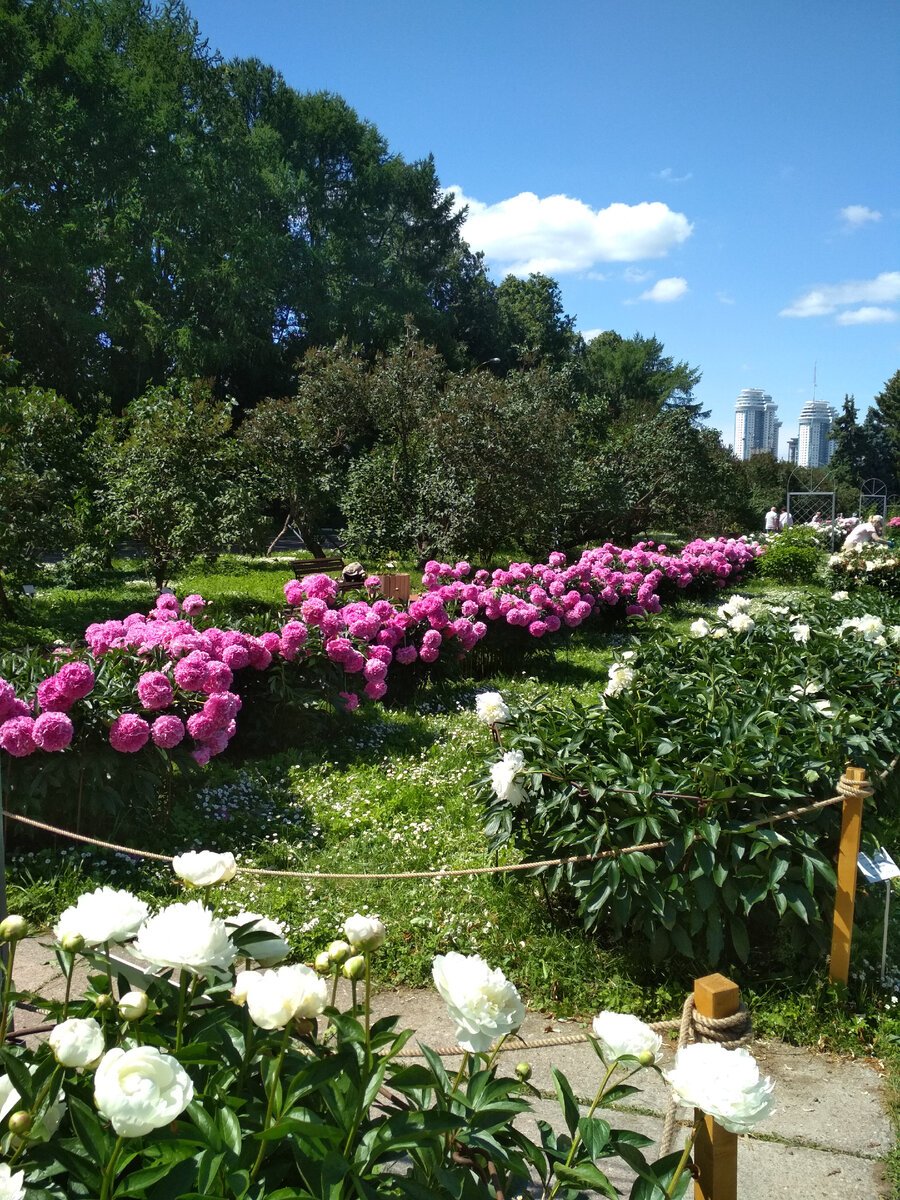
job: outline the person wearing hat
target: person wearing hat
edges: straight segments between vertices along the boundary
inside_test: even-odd
[[[870,520],[859,523],[850,530],[843,544],[843,549],[853,548],[872,543],[884,543],[883,530],[883,518],[879,515],[875,515]]]

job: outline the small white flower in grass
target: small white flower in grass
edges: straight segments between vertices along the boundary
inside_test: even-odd
[[[127,891],[104,886],[80,896],[76,904],[63,911],[54,927],[54,933],[59,941],[69,935],[83,936],[85,946],[92,947],[107,943],[121,943],[134,937],[149,911],[148,905]]]
[[[499,969],[493,969],[478,955],[465,956],[456,952],[436,956],[433,962],[433,979],[438,990],[447,1005],[449,1014],[455,1025],[457,1043],[470,1052],[485,1052],[497,1039],[515,1032],[525,1019],[525,1010],[516,988]]]
[[[635,671],[623,663],[617,662],[611,665],[608,671],[609,681],[604,692],[605,697],[616,697],[632,686],[635,676]]]
[[[485,692],[477,695],[475,703],[477,717],[488,726],[510,722],[511,715],[509,709],[499,692]]]
[[[317,1016],[323,1011],[328,999],[328,982],[309,967],[299,964],[260,972],[241,972],[233,996],[243,995],[251,1018],[258,1027],[268,1030],[281,1029],[296,1017],[311,1018]]]
[[[290,952],[290,947],[284,936],[284,927],[280,923],[256,913],[243,912],[224,920],[233,937],[237,931],[253,935],[245,946],[240,947],[241,951],[264,967],[272,967],[283,961]]]
[[[1,1163],[0,1168],[0,1200],[25,1200],[26,1194],[24,1186],[24,1171],[13,1173],[8,1163]]]
[[[747,1133],[774,1110],[774,1084],[770,1077],[761,1075],[756,1061],[746,1049],[728,1050],[717,1044],[698,1043],[678,1049],[673,1069],[663,1074],[682,1104],[698,1108],[712,1117],[724,1128],[736,1134]]]
[[[638,1058],[645,1065],[658,1063],[662,1056],[662,1037],[635,1016],[606,1010],[595,1017],[592,1024],[594,1034],[600,1043],[605,1061],[609,1062],[627,1056]]]
[[[94,1079],[94,1102],[100,1114],[110,1120],[117,1135],[125,1137],[138,1137],[168,1125],[185,1110],[193,1098],[194,1090],[191,1079],[177,1059],[151,1046],[139,1046],[126,1050],[117,1047],[107,1052],[97,1068]]]
[[[755,626],[755,621],[746,613],[742,611],[732,616],[728,621],[728,626],[736,633],[745,633],[751,631]]]
[[[711,626],[704,618],[699,618],[690,624],[690,633],[695,637],[704,637],[709,635]]]
[[[105,1043],[101,1026],[92,1018],[70,1018],[56,1025],[49,1035],[48,1042],[58,1063],[64,1067],[79,1068],[94,1067],[105,1051]]]
[[[800,623],[793,626],[791,632],[794,640],[800,643],[808,643],[811,632],[809,624]]]
[[[141,928],[134,943],[135,952],[154,965],[184,970],[201,976],[224,972],[232,965],[238,952],[230,938],[225,923],[202,905],[198,900],[170,905],[146,921]]]
[[[385,926],[377,916],[356,914],[345,920],[343,927],[344,934],[351,947],[356,950],[371,951],[381,946],[386,938]]]
[[[523,752],[519,750],[505,752],[501,759],[493,764],[490,771],[493,789],[498,799],[514,806],[521,804],[524,799],[524,792],[516,781],[518,776],[525,771],[526,765]]]
[[[219,853],[211,851],[191,851],[174,857],[172,863],[173,871],[184,882],[193,887],[205,887],[230,881],[235,876],[237,868],[234,856],[231,852]]]
[[[849,592],[844,590],[840,590],[833,593],[831,597],[832,600],[838,602],[843,602],[849,600]]]

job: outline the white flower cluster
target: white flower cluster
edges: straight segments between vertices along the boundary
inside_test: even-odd
[[[268,1030],[282,1029],[295,1018],[314,1018],[323,1011],[327,1002],[327,981],[310,968],[300,963],[271,970],[238,972],[232,994],[235,1003],[246,1004],[251,1018],[258,1027]]]
[[[525,1018],[525,1009],[517,990],[499,969],[491,969],[479,955],[465,956],[454,951],[446,955],[436,955],[433,964],[433,977],[435,985],[447,1005],[449,1014],[455,1025],[457,1042],[467,1051],[477,1053],[488,1050],[495,1041],[518,1030]]]
[[[516,781],[519,775],[525,771],[526,765],[523,752],[519,750],[505,752],[501,759],[492,765],[490,773],[493,789],[498,799],[515,807],[521,804],[525,798],[522,788]]]
[[[510,722],[511,717],[510,710],[499,692],[485,692],[477,695],[475,700],[476,714],[479,720],[489,726]]]
[[[229,852],[221,853],[210,851],[191,851],[173,858],[172,864],[175,874],[191,887],[206,887],[230,881],[236,875],[237,867],[234,855]]]
[[[627,661],[612,663],[608,670],[608,681],[604,693],[605,697],[617,697],[632,686],[635,678],[635,670],[627,665]],[[623,659],[633,657],[633,652],[627,652]]]
[[[888,645],[885,636],[885,626],[881,618],[872,614],[865,614],[861,616],[844,619],[836,630],[837,636],[845,636],[849,631],[866,641],[881,647]]]

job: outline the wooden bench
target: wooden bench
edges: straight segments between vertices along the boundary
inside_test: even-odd
[[[298,579],[312,574],[329,573],[342,570],[345,564],[341,558],[333,558],[308,559],[300,560],[291,560],[290,567]]]

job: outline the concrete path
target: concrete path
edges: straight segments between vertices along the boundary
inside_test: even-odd
[[[880,1072],[868,1063],[793,1047],[779,1042],[757,1042],[752,1050],[764,1070],[777,1081],[777,1111],[752,1134],[740,1139],[738,1196],[743,1200],[883,1200],[891,1195],[882,1164],[894,1141],[886,1109],[885,1086]],[[532,1063],[532,1082],[543,1098],[534,1102],[535,1115],[561,1127],[559,1108],[553,1096],[552,1067],[565,1073],[579,1102],[587,1109],[600,1082],[599,1063],[588,1043],[541,1048],[514,1047],[505,1055],[510,1073],[519,1060]],[[377,992],[372,1005],[376,1016],[398,1014],[400,1029],[412,1028],[417,1032],[408,1045],[448,1046],[455,1042],[454,1031],[441,998],[433,991],[402,990]],[[659,1139],[667,1100],[667,1089],[656,1072],[644,1071],[631,1082],[639,1085],[642,1093],[619,1107],[613,1123]],[[60,997],[63,989],[52,951],[42,948],[40,939],[27,939],[18,946],[15,975],[17,987]],[[581,1032],[588,1026],[529,1012],[520,1035],[527,1041]],[[625,1169],[612,1169],[610,1178],[627,1195],[633,1179]],[[18,1028],[26,1028],[40,1018],[24,1010],[17,1017]],[[460,1061],[448,1055],[448,1068]],[[80,980],[76,976],[74,994],[78,995]]]

